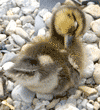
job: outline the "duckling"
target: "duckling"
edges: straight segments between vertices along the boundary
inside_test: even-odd
[[[74,7],[69,7],[63,6],[65,7],[62,7],[54,13],[52,20],[52,24],[51,26],[52,28],[50,32],[51,32],[51,37],[49,38],[42,39],[42,38],[38,41],[30,42],[28,46],[21,51],[18,57],[18,59],[15,63],[14,66],[9,69],[5,74],[6,75],[11,78],[13,78],[16,82],[17,83],[22,85],[26,87],[30,90],[34,92],[45,94],[49,94],[60,95],[72,87],[75,87],[73,86],[78,85],[79,77],[79,72],[73,68],[73,67],[68,60],[68,55],[71,55],[76,60],[78,60],[78,63],[76,62],[81,69],[82,63],[82,58],[79,57],[83,57],[81,52],[82,52],[81,44],[79,40],[78,41],[78,37],[83,31],[85,22],[83,13],[78,9]],[[67,41],[67,45],[66,50],[68,50],[64,52],[60,52],[60,49],[64,49],[64,44],[66,44],[65,40],[64,39],[67,35],[69,39],[72,35],[73,37],[69,43]],[[75,55],[79,54],[79,56],[77,56]]]

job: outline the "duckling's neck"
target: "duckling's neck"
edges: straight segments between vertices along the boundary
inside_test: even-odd
[[[55,31],[53,33],[52,31],[51,39],[52,43],[56,44],[59,50],[60,49],[64,49],[64,37],[60,35]]]

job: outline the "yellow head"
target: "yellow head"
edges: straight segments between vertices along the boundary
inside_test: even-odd
[[[55,29],[57,33],[63,36],[68,35],[74,36],[76,37],[80,35],[80,33],[81,35],[85,26],[85,21],[83,12],[78,9],[78,8],[70,6],[69,7],[67,6],[63,6],[57,10],[54,15],[54,23]]]

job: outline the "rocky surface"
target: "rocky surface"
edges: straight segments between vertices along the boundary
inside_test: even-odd
[[[86,16],[87,21],[87,26],[86,30],[87,30],[82,37],[82,39],[84,43],[84,48],[86,49],[86,53],[88,57],[87,61],[85,61],[86,65],[84,68],[84,72],[83,75],[84,77],[80,82],[79,86],[76,91],[74,88],[68,92],[68,96],[66,92],[63,97],[56,97],[50,94],[42,94],[34,93],[30,91],[26,88],[21,86],[22,85],[16,85],[12,79],[10,79],[4,76],[3,73],[12,66],[14,65],[13,60],[17,55],[21,48],[24,52],[24,48],[27,46],[25,44],[29,45],[28,42],[30,41],[38,35],[41,36],[45,36],[43,35],[49,36],[48,29],[50,27],[50,23],[52,14],[52,12],[58,8],[61,4],[60,2],[57,2],[50,10],[46,8],[41,8],[41,3],[36,0],[0,0],[0,110],[99,110],[100,108],[100,68],[100,37],[100,7],[99,2],[98,2],[91,0],[80,0],[81,2],[85,7],[83,10]]]

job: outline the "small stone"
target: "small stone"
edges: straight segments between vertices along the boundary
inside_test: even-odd
[[[95,82],[93,78],[89,78],[86,80],[86,84],[95,84]]]
[[[5,46],[8,51],[10,51],[14,48],[13,45],[14,44],[6,44]]]
[[[44,94],[36,93],[37,98],[39,99],[48,100],[52,100],[53,99],[53,95],[51,94]]]
[[[22,12],[22,13],[28,15],[26,14],[31,14],[33,11],[34,13],[34,11],[36,8],[32,6],[26,6],[28,7],[23,7],[21,8]]]
[[[6,32],[10,34],[14,33],[16,29],[16,22],[13,20],[11,20],[7,26],[6,28]]]
[[[32,16],[34,20],[39,11],[39,9],[35,9],[35,10],[32,15]]]
[[[84,108],[82,109],[80,110],[87,110]]]
[[[52,13],[51,12],[47,12],[47,13],[43,15],[43,21],[45,21],[52,16]]]
[[[95,88],[98,92],[99,97],[100,95],[100,85],[99,85],[96,87]]]
[[[19,19],[16,20],[17,27],[21,27],[21,20]]]
[[[33,35],[37,35],[39,29],[46,27],[45,26],[45,24],[42,18],[38,15],[35,17],[35,24],[34,22],[35,26],[35,34]]]
[[[73,95],[67,99],[66,104],[70,103],[74,105],[75,107],[76,105],[76,98],[75,100],[74,95]]]
[[[80,110],[82,110],[82,108],[83,108],[81,104],[80,104],[76,107]]]
[[[88,103],[87,104],[87,110],[93,110],[94,106],[92,104]]]
[[[94,103],[94,110],[99,110],[100,109],[100,105],[96,100]]]
[[[0,106],[0,110],[10,110],[10,107],[7,106],[3,104]]]
[[[21,28],[20,27],[16,27],[16,31],[15,29],[16,34],[17,34],[28,41],[30,41],[30,38],[29,38],[27,33]]]
[[[32,92],[26,88],[19,85],[17,85],[13,90],[11,94],[11,95],[13,99],[13,100],[22,101],[26,103],[30,103],[31,104],[33,99],[35,95],[36,94]]]
[[[95,64],[95,70],[93,74],[94,79],[97,84],[100,84],[100,78],[99,80],[100,76],[100,64]]]
[[[9,16],[5,15],[2,15],[2,19],[6,20],[10,20],[9,21],[13,19],[14,20],[16,20],[20,18],[20,16],[18,15],[7,15]]]
[[[45,106],[49,104],[49,101],[41,101],[43,102],[38,102],[35,107],[34,110],[46,110]]]
[[[88,96],[88,99],[91,100],[96,100],[97,96],[98,98],[98,93],[93,95]]]
[[[19,7],[15,7],[10,9],[13,13],[14,14],[19,14],[20,10],[20,8]]]
[[[62,106],[61,106],[55,109],[56,110],[80,110],[71,104],[67,104]]]
[[[7,91],[10,92],[14,89],[14,83],[9,80],[7,82]]]
[[[82,101],[81,99],[77,99],[76,104],[79,105],[83,102]]]
[[[44,30],[43,28],[38,31],[38,36],[41,35],[45,36],[44,35],[46,34],[45,29]]]
[[[0,34],[0,41],[4,41],[2,40],[6,39],[6,35],[4,34]]]
[[[27,24],[25,23],[30,23],[34,25],[34,21],[32,17],[29,15],[27,16],[22,16],[20,19],[23,25]]]
[[[27,32],[29,36],[32,36],[34,33],[35,32],[34,27],[31,23],[27,23],[21,27]]]
[[[11,37],[13,38],[17,45],[18,43],[19,46],[23,46],[25,43],[25,39],[24,39],[18,35],[14,34],[12,34]]]
[[[55,109],[60,107],[66,104],[66,101],[67,99],[63,100],[61,100],[55,107]]]
[[[15,0],[15,2],[19,8],[20,7],[29,6],[30,1],[25,2],[27,1],[26,0],[22,0],[18,1],[20,0]]]
[[[26,31],[30,37],[35,33],[35,30],[33,29],[30,29],[26,30]]]
[[[33,105],[35,105],[40,102],[39,99],[35,98],[33,100]]]
[[[83,11],[84,11],[91,14],[92,15],[97,17],[100,16],[100,9],[99,5],[90,5],[83,9]]]
[[[4,28],[0,26],[0,35],[3,31],[4,33]]]
[[[89,44],[87,45],[88,47],[91,52],[93,59],[94,62],[98,60],[100,56],[100,51],[97,46],[91,45],[93,44]]]
[[[4,71],[3,70],[2,66],[1,68],[0,66],[0,72]]]
[[[39,13],[39,14],[42,18],[48,11],[48,9],[44,9],[46,8],[42,9]]]
[[[4,20],[3,24],[5,27],[6,28],[9,23],[9,21],[8,20]]]
[[[21,108],[21,102],[19,101],[13,101],[14,106],[16,110],[20,110]]]
[[[87,78],[92,77],[93,73],[95,68],[92,56],[90,49],[88,46],[90,44],[86,45],[84,43],[84,50],[83,50],[86,57],[84,63],[83,67],[83,71],[81,75],[82,78]]]
[[[91,25],[92,29],[99,38],[100,36],[100,19],[98,19],[96,20],[91,22]]]
[[[79,85],[81,86],[85,84],[86,80],[86,78],[81,78],[80,82],[79,80]]]
[[[3,97],[4,95],[4,91],[2,78],[0,78],[0,97]]]
[[[9,36],[9,42],[15,47],[11,49],[12,52],[16,52],[17,50],[17,52],[22,48],[16,44],[11,36]]]
[[[51,17],[49,17],[45,22],[46,25],[49,29],[51,25]]]
[[[61,99],[53,99],[53,101],[51,103],[46,106],[46,109],[48,110],[55,107],[56,105],[60,100]]]
[[[37,2],[37,0],[32,1],[34,0],[32,0],[30,4],[32,4],[30,5],[36,8],[39,8],[40,6],[40,2]]]
[[[12,15],[13,15],[13,14],[12,10],[8,10],[7,12],[7,16]]]
[[[79,89],[83,91],[85,94],[85,95],[89,96],[93,94],[96,94],[97,92],[97,90],[93,88],[86,86],[79,86]]]
[[[82,107],[86,108],[86,107],[88,100],[87,99],[83,99],[82,103],[81,104]]]
[[[5,71],[11,68],[13,65],[14,67],[14,63],[12,62],[7,62],[4,64],[3,65],[2,67]]]
[[[76,92],[74,96],[75,99],[79,99],[82,93],[82,91],[80,90],[76,90]]]
[[[88,102],[93,105],[94,105],[94,101],[93,100],[89,100]]]
[[[86,22],[86,26],[84,31],[87,32],[89,29],[90,31],[91,26],[92,25],[90,25],[92,21],[94,21],[93,17],[90,15],[86,13],[85,14]]]
[[[98,103],[100,103],[100,97],[97,98]]]
[[[29,104],[24,102],[22,102],[21,110],[28,110],[32,110],[30,106],[31,106],[30,102]],[[29,109],[29,108],[30,108],[31,109]]]
[[[86,32],[83,36],[83,41],[87,43],[92,43],[97,42],[98,38],[95,34],[94,32],[90,31]]]
[[[93,2],[89,2],[88,1],[87,6],[90,5],[95,5],[95,3]]]
[[[13,101],[9,96],[7,99],[7,102],[11,105],[13,105]]]
[[[34,26],[30,23],[27,23],[21,27],[26,31],[30,28],[30,29],[34,29]]]

